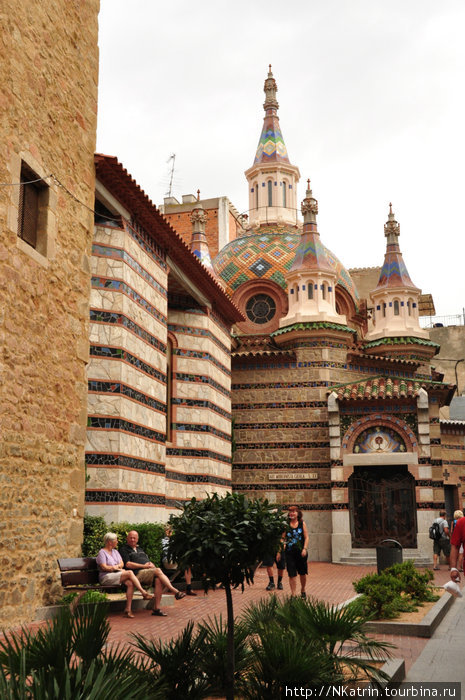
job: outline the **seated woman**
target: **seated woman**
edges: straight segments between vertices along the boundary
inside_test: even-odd
[[[108,585],[115,585],[124,584],[126,587],[126,607],[124,612],[124,616],[133,618],[134,616],[131,610],[131,606],[135,588],[140,591],[144,599],[151,599],[154,597],[143,589],[142,585],[132,571],[123,569],[123,561],[117,549],[118,540],[116,534],[110,532],[105,534],[104,539],[104,546],[98,553],[96,560],[99,570],[99,580],[101,584]]]

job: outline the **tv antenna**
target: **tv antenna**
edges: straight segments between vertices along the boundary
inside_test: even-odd
[[[167,161],[167,163],[171,163],[170,178],[169,185],[169,189],[166,195],[166,196],[171,197],[172,195],[172,189],[174,173],[175,163],[176,154],[172,153],[174,154],[171,154]]]

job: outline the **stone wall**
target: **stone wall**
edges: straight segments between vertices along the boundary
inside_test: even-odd
[[[98,64],[97,34],[98,0],[83,3],[48,0],[38,3],[21,3],[5,0],[1,7],[0,74],[3,114],[0,143],[0,182],[14,185],[0,188],[0,315],[2,366],[0,381],[0,482],[2,522],[0,597],[0,624],[6,626],[32,620],[36,608],[51,600],[58,589],[56,557],[79,555],[82,536],[86,402],[85,364],[88,357],[89,258],[92,235],[92,215],[86,207],[93,207]],[[41,187],[47,201],[40,213],[41,245],[34,248],[18,237],[19,183],[22,163],[42,179]]]
[[[444,381],[452,384],[457,385],[457,395],[465,394],[465,326],[448,326],[429,329],[429,334],[430,340],[440,345],[440,352],[433,358],[432,363],[436,369],[444,374]]]

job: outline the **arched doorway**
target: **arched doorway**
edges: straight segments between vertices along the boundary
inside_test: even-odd
[[[408,472],[407,465],[397,465],[375,466],[354,466],[354,471],[348,481],[349,491],[350,521],[352,540],[352,547],[357,548],[374,547],[384,539],[391,538],[397,540],[404,547],[413,548],[417,547],[417,527],[414,477]]]

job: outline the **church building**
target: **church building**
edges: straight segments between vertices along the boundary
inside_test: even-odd
[[[440,423],[440,408],[450,402],[455,388],[431,367],[439,347],[419,324],[420,290],[410,278],[400,247],[400,227],[390,204],[384,229],[386,249],[378,280],[365,299],[357,293],[357,273],[353,277],[328,247],[330,234],[318,229],[317,182],[308,185],[301,207],[303,222],[297,217],[299,170],[289,159],[278,117],[277,86],[270,68],[265,84],[264,122],[253,164],[245,173],[249,192],[249,224],[214,257],[213,268],[245,318],[234,326],[232,358],[232,413],[234,425],[232,489],[250,496],[263,496],[278,504],[298,503],[309,527],[312,559],[351,563],[374,556],[374,547],[387,537],[397,540],[404,548],[404,557],[430,562],[429,523],[445,503],[450,514],[463,503],[463,480],[465,473],[463,426]],[[453,426],[462,435],[457,440],[448,436]],[[443,459],[453,462],[443,470]]]

